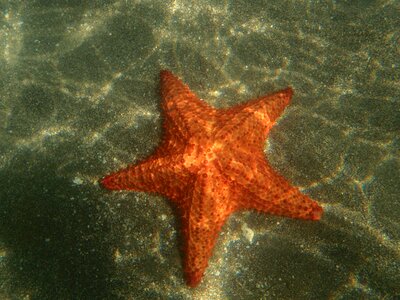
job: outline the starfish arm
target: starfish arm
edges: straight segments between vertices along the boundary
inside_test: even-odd
[[[282,114],[284,110],[289,104],[293,95],[293,91],[291,87],[254,99],[242,104],[233,107],[226,110],[229,113],[237,114],[242,112],[248,113],[255,114],[255,117],[263,120],[267,120],[267,122],[275,122],[278,117]]]
[[[256,172],[253,173],[253,177],[243,181],[237,180],[236,183],[242,187],[242,196],[239,205],[241,209],[254,209],[268,213],[287,217],[310,220],[318,220],[321,218],[323,211],[316,201],[301,193],[299,189],[291,185],[286,179],[271,168],[268,163],[259,164]]]
[[[273,94],[254,99],[246,103],[224,110],[220,110],[217,115],[217,121],[221,124],[217,137],[224,139],[227,135],[236,144],[245,144],[247,149],[255,148],[262,149],[267,135],[269,131],[273,126],[276,120],[282,113],[286,107],[290,102],[293,92],[290,87]]]
[[[180,198],[183,193],[185,188],[192,180],[190,175],[184,169],[181,162],[181,157],[178,155],[162,158],[155,158],[151,157],[138,164],[129,166],[114,173],[109,174],[100,181],[101,185],[106,188],[112,190],[127,190],[157,193],[166,196],[172,200]],[[185,181],[185,185],[181,184]]]
[[[164,121],[163,126],[165,133],[165,141],[170,145],[176,145],[188,140],[189,137],[198,136],[208,136],[208,134],[211,130],[212,122],[216,114],[216,110],[200,99],[191,91],[187,85],[169,71],[164,70],[160,72],[161,86],[162,107],[164,112]]]
[[[229,200],[231,198],[229,186],[224,183],[222,176],[217,172],[210,172],[204,171],[199,174],[195,183],[191,194],[187,194],[189,199],[185,199],[186,206],[180,206],[182,213],[182,231],[185,242],[184,244],[185,248],[184,269],[186,276],[186,280],[189,286],[194,287],[198,285],[208,264],[208,261],[212,254],[213,249],[217,240],[218,234],[221,228],[230,214],[234,211],[234,208]]]
[[[290,187],[284,194],[278,195],[275,194],[278,189],[264,191],[270,194],[259,195],[249,192],[248,197],[252,197],[253,201],[245,205],[244,208],[249,209],[253,209],[275,215],[300,219],[317,221],[321,219],[324,210],[313,200],[300,192],[298,188],[294,187]]]

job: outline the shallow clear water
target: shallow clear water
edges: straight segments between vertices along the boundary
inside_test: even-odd
[[[91,1],[90,5],[77,1],[7,1],[0,5],[0,299],[143,299],[147,297],[175,299],[390,299],[400,295],[399,198],[400,183],[399,152],[400,112],[399,1],[250,1],[184,1]],[[228,107],[290,85],[296,91],[293,100],[266,142],[265,154],[278,171],[323,206],[325,213],[320,222],[307,222],[248,212],[235,213],[224,226],[201,285],[194,290],[185,286],[181,264],[179,222],[166,199],[144,193],[110,193],[100,188],[96,181],[109,172],[146,157],[158,144],[162,135],[158,86],[158,72],[166,67],[182,78],[203,99],[214,107]]]

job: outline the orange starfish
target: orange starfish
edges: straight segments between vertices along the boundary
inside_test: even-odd
[[[319,220],[322,214],[322,208],[314,201],[302,193],[274,170],[267,161],[263,151],[265,139],[275,122],[289,103],[293,93],[291,87],[227,109],[215,109],[200,99],[180,80],[167,70],[160,72],[161,84],[162,107],[164,112],[164,139],[153,155],[139,163],[102,178],[101,183],[105,188],[113,190],[127,190],[152,192],[167,196],[177,207],[181,217],[185,256],[184,267],[188,286],[194,287],[199,284],[207,265],[220,230],[229,215],[238,210],[252,209],[276,215],[302,219]]]

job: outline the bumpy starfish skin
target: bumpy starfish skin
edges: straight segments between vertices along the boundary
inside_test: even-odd
[[[181,81],[170,72],[165,70],[161,74],[161,85],[162,107],[164,114],[164,139],[153,155],[141,162],[107,176],[100,181],[106,189],[142,191],[158,193],[167,197],[176,204],[181,217],[184,246],[184,268],[188,285],[194,287],[198,285],[207,266],[220,229],[230,214],[238,210],[249,209],[287,217],[312,220],[320,220],[323,210],[317,203],[301,193],[271,167],[264,154],[263,149],[266,137],[277,119],[289,103],[293,93],[291,87],[227,109],[215,109],[200,99]]]

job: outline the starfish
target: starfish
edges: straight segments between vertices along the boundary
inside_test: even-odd
[[[150,157],[138,163],[111,174],[101,179],[101,186],[111,190],[125,190],[151,192],[163,195],[170,199],[176,206],[181,218],[181,229],[183,234],[184,268],[187,284],[192,287],[198,286],[206,269],[220,230],[230,214],[236,211],[248,209],[286,217],[310,220],[320,220],[323,210],[316,202],[300,192],[298,188],[294,187],[271,167],[263,151],[265,140],[270,130],[291,100],[293,92],[291,87],[226,109],[215,109],[200,99],[178,78],[169,71],[164,70],[160,72],[161,82],[164,138],[160,145]]]

